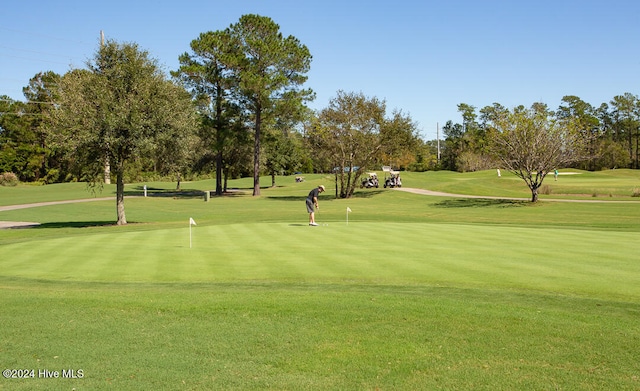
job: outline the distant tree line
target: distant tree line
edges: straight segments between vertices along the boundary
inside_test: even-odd
[[[570,164],[574,167],[592,171],[605,169],[624,168],[640,169],[640,98],[630,93],[615,96],[609,103],[603,103],[596,107],[576,96],[569,95],[562,98],[560,106],[555,111],[540,103],[535,104],[537,111],[544,111],[546,117],[551,118],[557,125],[576,135],[573,142],[579,142],[584,149]],[[500,165],[492,148],[493,139],[492,134],[497,129],[495,121],[510,110],[498,103],[478,109],[472,105],[461,103],[457,106],[462,118],[462,123],[447,122],[443,129],[444,140],[441,144],[441,160],[439,165],[441,169],[465,172],[495,168]],[[514,108],[514,111],[523,110],[523,106]]]
[[[203,176],[214,176],[220,179],[219,192],[225,191],[227,179],[252,175],[253,134],[249,114],[230,99],[221,97],[216,104],[216,93],[210,95],[193,93],[194,110],[201,117],[193,132],[196,137],[180,167],[171,166],[175,161],[165,159],[166,155],[136,156],[125,172],[125,179],[130,182],[152,179]],[[23,89],[25,101],[19,101],[0,95],[0,172],[12,172],[23,182],[53,183],[71,181],[87,181],[89,177],[71,163],[74,161],[49,145],[45,123],[49,112],[61,109],[59,87],[62,76],[49,71],[36,74]],[[441,169],[464,172],[496,168],[498,164],[490,149],[492,120],[497,114],[509,110],[498,102],[480,109],[462,102],[458,107],[463,122],[448,121],[442,128],[443,138],[440,142],[440,160],[438,160],[437,140],[424,140],[418,137],[415,123],[408,139],[393,142],[389,140],[382,146],[372,146],[378,153],[365,169],[376,169],[379,163],[393,166],[398,169],[421,171]],[[596,107],[575,96],[565,96],[557,110],[547,112],[565,126],[574,129],[584,136],[588,152],[581,161],[573,162],[574,167],[589,170],[621,168],[640,169],[640,99],[636,94],[626,93]],[[326,146],[318,144],[318,124],[328,113],[315,113],[302,104],[295,112],[286,111],[265,121],[261,148],[263,152],[261,174],[273,176],[298,172],[329,172],[341,164],[340,158],[334,161],[328,160]],[[204,84],[194,88],[215,91],[215,87]],[[339,91],[335,99],[344,98],[345,93]]]

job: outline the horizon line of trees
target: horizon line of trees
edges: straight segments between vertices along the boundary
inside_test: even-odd
[[[26,101],[17,101],[5,95],[0,95],[0,172],[13,172],[21,182],[51,183],[89,180],[55,152],[48,143],[43,123],[47,113],[57,107],[60,98],[56,91],[62,76],[50,71],[37,73],[23,90]],[[577,129],[589,140],[589,155],[583,160],[574,162],[573,167],[591,171],[620,168],[640,169],[640,96],[628,93],[616,96],[609,102],[594,106],[573,95],[563,96],[561,106],[549,113],[567,126]],[[441,129],[444,137],[440,141],[440,160],[438,161],[437,140],[424,140],[417,136],[417,124],[414,124],[414,138],[402,152],[375,162],[393,165],[396,169],[415,171],[446,170],[465,172],[496,168],[496,161],[490,152],[488,132],[492,114],[509,109],[498,103],[478,108],[462,102],[457,108],[462,118],[461,122],[448,121]],[[213,121],[204,115],[203,106],[212,104],[200,95],[194,98],[195,110],[201,117],[201,123],[195,130],[199,140],[190,152],[192,156],[182,170],[181,177],[216,177],[222,180],[252,175],[251,166],[247,154],[252,152],[249,144],[252,133],[246,119],[227,123],[226,130],[233,135],[226,140],[215,140],[220,144],[212,148],[211,132],[207,133],[205,129]],[[333,166],[314,156],[313,148],[308,143],[307,136],[314,120],[319,114],[302,105],[296,119],[283,117],[271,119],[264,136],[266,153],[260,174],[273,176],[298,172],[332,172]],[[177,176],[160,157],[135,160],[126,173],[127,181],[138,181],[150,178],[168,178]],[[237,108],[229,106],[225,113],[231,117]],[[220,191],[226,190],[226,186],[223,181]],[[224,162],[216,167],[216,161]],[[377,165],[366,168],[376,169]],[[338,91],[337,96],[345,92]]]
[[[640,169],[640,98],[636,95],[627,92],[621,95],[616,95],[609,103],[602,103],[596,107],[574,95],[564,96],[558,108],[554,111],[545,106],[546,114],[566,129],[579,134],[585,150],[580,159],[571,162],[573,167],[590,171],[619,168]],[[457,108],[462,118],[461,124],[448,121],[442,129],[445,137],[442,149],[440,168],[459,172],[474,171],[496,168],[497,163],[491,151],[491,130],[495,128],[494,124],[495,118],[509,109],[498,103],[478,109],[474,106],[462,102]],[[514,110],[524,107],[519,105]],[[538,102],[533,105],[543,105]]]

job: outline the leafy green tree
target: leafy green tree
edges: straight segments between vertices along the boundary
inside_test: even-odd
[[[312,57],[307,47],[293,36],[283,37],[278,25],[267,17],[251,14],[242,16],[238,22],[225,30],[230,39],[227,54],[224,59],[225,64],[233,71],[241,100],[252,115],[254,134],[254,162],[253,171],[254,183],[253,196],[260,195],[260,176],[261,128],[264,119],[274,115],[278,107],[277,102],[284,101],[300,105],[314,97],[310,89],[299,88],[307,79],[306,74],[309,70]]]
[[[596,109],[595,114],[599,122],[602,134],[602,142],[600,146],[598,163],[595,164],[595,169],[629,167],[630,163],[629,156],[623,145],[623,141],[615,131],[616,127],[609,105],[607,103],[603,103]]]
[[[172,73],[190,90],[195,99],[201,119],[201,137],[204,141],[207,149],[211,150],[214,154],[216,174],[216,195],[223,195],[223,175],[225,146],[230,144],[229,140],[234,138],[233,131],[239,128],[232,125],[238,121],[241,114],[235,103],[233,86],[237,84],[229,66],[225,61],[230,52],[229,45],[230,36],[225,31],[205,32],[191,42],[192,53],[185,53],[179,57],[181,66],[178,71]]]
[[[576,96],[564,96],[560,105],[556,113],[556,117],[561,121],[564,126],[572,131],[582,135],[588,142],[588,155],[590,158],[584,163],[587,169],[594,170],[597,161],[596,158],[600,153],[601,134],[599,121],[593,106]]]
[[[382,161],[392,165],[398,169],[405,169],[416,161],[421,145],[421,141],[418,136],[417,125],[408,114],[406,114],[399,110],[394,110],[390,118],[386,119],[381,128],[382,146],[381,150],[382,156]]]
[[[264,166],[272,179],[271,187],[276,187],[275,177],[281,173],[295,171],[300,164],[300,160],[298,156],[298,151],[294,139],[288,135],[277,132],[268,132],[264,140],[265,160]]]
[[[409,171],[420,172],[439,169],[438,160],[438,147],[437,140],[429,140],[427,141],[419,140],[419,144],[415,152],[415,161],[407,167]]]
[[[62,179],[62,175],[64,175],[63,162],[59,157],[54,154],[47,144],[46,127],[45,121],[47,117],[47,113],[54,109],[54,105],[58,102],[58,85],[61,76],[54,72],[50,71],[46,72],[40,72],[30,79],[28,87],[23,88],[23,93],[28,103],[26,106],[26,117],[29,123],[29,127],[34,134],[35,142],[33,146],[35,159],[38,163],[39,167],[35,170],[36,174],[34,180],[41,180],[45,182],[56,182]]]
[[[508,109],[502,105],[498,103],[494,103],[490,106],[486,106],[480,109],[480,122],[481,120],[480,126],[484,128],[486,133],[486,129],[491,126],[489,125],[493,122],[508,112]]]
[[[375,98],[370,98],[361,93],[346,93],[341,91],[329,102],[329,106],[321,111],[312,127],[307,132],[308,142],[316,159],[327,162],[334,171],[336,179],[336,197],[347,198],[352,196],[362,174],[366,170],[383,163],[385,158],[401,155],[402,151],[415,149],[417,140],[415,125],[411,118],[398,111],[394,112],[391,118],[386,118],[386,102]]]
[[[630,93],[615,96],[610,103],[612,108],[612,115],[614,119],[614,130],[620,139],[624,139],[628,153],[632,168],[640,168],[640,100],[637,96]]]
[[[277,174],[291,174],[297,170],[302,166],[305,154],[303,150],[303,143],[297,130],[298,125],[304,123],[311,115],[310,109],[292,100],[287,99],[276,102],[275,116],[271,117],[269,121],[265,123],[264,162],[266,170],[272,179],[271,187],[275,186],[275,178]]]
[[[458,104],[458,110],[461,114],[463,119],[463,134],[461,142],[459,145],[460,150],[457,156],[457,169],[463,171],[476,171],[486,169],[495,165],[487,150],[487,127],[477,121],[478,117],[475,107],[464,103]],[[485,108],[480,111],[482,119],[483,111],[494,109]]]
[[[33,119],[36,113],[31,113],[28,103],[6,100],[1,106],[6,107],[1,109],[0,124],[2,130],[0,134],[0,161],[1,171],[12,172],[22,181],[39,181],[43,176],[43,169],[46,152],[40,141],[38,132],[34,128]]]
[[[312,144],[318,149],[323,149],[329,154],[336,178],[336,190],[340,198],[349,198],[353,193],[360,177],[366,168],[370,167],[379,162],[380,154],[383,144],[383,139],[381,135],[386,109],[386,103],[376,98],[368,98],[364,94],[348,93],[339,90],[336,97],[329,102],[329,106],[321,111],[318,117],[318,122],[309,135],[314,140]]]
[[[442,146],[441,155],[441,167],[446,170],[454,171],[458,171],[458,156],[464,151],[463,146],[463,139],[464,131],[462,125],[449,120],[443,127],[444,142]]]
[[[475,106],[463,103],[459,103],[457,107],[463,119],[462,124],[455,124],[451,121],[448,121],[443,128],[443,133],[445,137],[443,148],[441,167],[445,169],[459,171],[475,171],[485,169],[491,167],[494,163],[487,150],[486,124],[479,124]]]
[[[0,173],[5,172],[12,172],[17,175],[20,180],[25,180],[21,173],[22,164],[17,153],[18,145],[27,139],[31,135],[27,131],[28,127],[25,118],[22,114],[25,108],[23,102],[17,102],[6,95],[0,97]]]
[[[466,132],[476,133],[479,132],[479,128],[477,120],[476,107],[465,103],[461,103],[457,105],[458,111],[461,115],[463,119],[463,126]]]
[[[125,169],[130,162],[158,151],[159,144],[161,153],[179,155],[184,149],[168,148],[167,139],[180,146],[195,128],[195,115],[189,94],[183,89],[167,80],[155,61],[135,44],[120,44],[109,40],[96,54],[93,62],[88,62],[88,70],[73,70],[62,76],[60,92],[60,108],[52,112],[52,138],[59,147],[72,154],[87,180],[98,183],[104,170],[104,156],[109,159],[112,172],[116,177],[116,199],[117,225],[127,224],[124,205],[124,181]]]
[[[1,112],[0,125],[5,129],[0,138],[0,163],[7,168],[3,170],[14,172],[23,181],[41,181],[45,183],[58,181],[61,177],[59,164],[46,143],[44,120],[47,112],[53,109],[53,105],[56,99],[57,82],[60,76],[52,72],[37,73],[29,82],[29,85],[22,90],[27,101],[18,102],[6,97],[0,98]]]
[[[330,173],[335,168],[333,155],[333,151],[325,147],[328,142],[328,132],[321,125],[317,112],[313,112],[309,119],[303,125],[303,135],[304,148],[308,155],[306,165],[307,169],[302,172]]]

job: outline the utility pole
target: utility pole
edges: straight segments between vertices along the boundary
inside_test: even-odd
[[[107,184],[111,184],[110,175],[110,164],[108,152],[107,153],[105,157],[104,178],[104,183]],[[100,48],[102,49],[104,46],[104,33],[102,29],[100,32]]]

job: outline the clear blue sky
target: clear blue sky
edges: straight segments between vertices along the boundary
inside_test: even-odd
[[[309,48],[314,57],[306,86],[317,92],[317,100],[310,105],[315,109],[323,109],[338,90],[356,92],[386,100],[388,111],[400,109],[417,121],[424,139],[436,139],[436,124],[443,126],[447,120],[462,122],[456,105],[465,103],[481,108],[496,102],[508,107],[543,102],[556,109],[564,95],[575,95],[596,107],[625,92],[640,95],[640,0],[550,0],[528,1],[489,0],[303,1],[284,0],[120,1],[43,1],[3,3],[0,14],[0,94],[23,101],[22,89],[37,72],[50,70],[62,74],[72,67],[82,67],[98,48],[100,30],[104,31],[106,38],[122,42],[136,42],[169,71],[178,68],[178,57],[201,32],[224,29],[245,14],[252,13],[270,17],[279,24],[283,35],[293,35]]]

